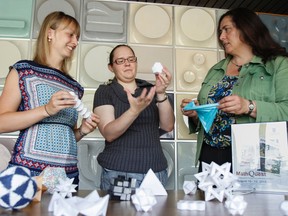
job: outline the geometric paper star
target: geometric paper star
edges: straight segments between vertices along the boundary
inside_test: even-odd
[[[76,192],[75,188],[78,186],[76,184],[72,184],[74,180],[74,178],[70,179],[71,178],[65,178],[67,179],[62,180],[64,179],[59,179],[59,183],[56,186],[54,190],[54,191],[59,192],[59,193],[63,198],[68,197],[72,197],[72,192]]]
[[[205,201],[207,201],[211,200],[215,198],[222,202],[224,197],[229,197],[232,192],[232,188],[236,185],[237,181],[237,177],[230,172],[231,163],[225,163],[220,166],[214,162],[212,162],[209,164],[202,162],[203,171],[194,175],[197,178],[199,182],[198,186],[205,194]]]

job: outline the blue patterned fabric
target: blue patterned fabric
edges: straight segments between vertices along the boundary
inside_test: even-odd
[[[29,168],[32,176],[38,175],[48,166],[65,168],[68,177],[72,178],[78,175],[77,162],[77,146],[73,130],[76,123],[77,125],[78,112],[73,108],[67,108],[62,110],[57,114],[51,117],[46,118],[31,127],[21,131],[15,145],[13,154],[9,166],[20,165]],[[48,103],[52,95],[59,90],[73,91],[81,99],[83,95],[84,91],[83,87],[76,81],[70,77],[55,69],[36,64],[36,62],[24,60],[16,63],[13,67],[18,71],[19,77],[19,87],[21,92],[22,100],[18,111],[23,111],[30,110]]]
[[[226,113],[220,110],[219,110],[215,118],[211,128],[209,132],[204,132],[204,142],[211,146],[219,148],[231,147],[231,124],[235,124],[235,119],[233,114]],[[222,80],[214,86],[212,88],[209,93],[208,98],[208,103],[206,104],[211,104],[216,103],[223,98],[232,94],[232,89],[234,85],[238,79],[238,76],[224,76]]]

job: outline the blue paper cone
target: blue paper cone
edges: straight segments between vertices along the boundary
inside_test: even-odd
[[[185,111],[190,110],[194,110],[196,111],[201,122],[206,132],[208,132],[210,129],[214,120],[218,110],[217,105],[218,107],[219,103],[209,104],[197,106],[195,105],[194,101],[191,101],[190,103],[186,105],[183,109]]]

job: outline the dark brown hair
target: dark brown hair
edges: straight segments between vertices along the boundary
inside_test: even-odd
[[[285,48],[280,46],[276,41],[274,41],[268,29],[265,24],[264,24],[256,13],[245,8],[237,8],[228,11],[220,17],[218,28],[218,37],[219,43],[223,48],[223,46],[220,40],[220,24],[224,17],[231,16],[232,21],[237,29],[240,31],[240,39],[245,43],[252,47],[252,51],[254,55],[261,57],[263,59],[264,63],[278,56],[288,56]]]
[[[114,53],[117,48],[121,47],[125,47],[129,48],[132,52],[135,57],[135,55],[134,50],[128,45],[124,44],[120,44],[116,46],[115,46],[110,53],[109,57],[109,61],[108,65],[112,65],[113,63]]]

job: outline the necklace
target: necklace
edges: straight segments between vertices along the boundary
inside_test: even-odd
[[[239,65],[235,63],[232,61],[230,61],[231,63],[240,68],[241,67],[243,66],[241,65]]]
[[[235,63],[231,60],[230,62],[233,64],[237,67],[238,67],[238,68],[239,73],[242,67],[242,65],[239,65]]]

